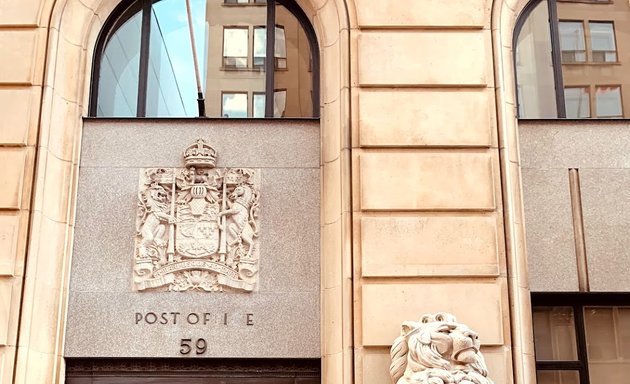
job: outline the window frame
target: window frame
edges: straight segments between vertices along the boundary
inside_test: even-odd
[[[140,53],[138,91],[136,117],[146,117],[147,92],[152,5],[161,0],[124,0],[118,4],[106,20],[97,38],[93,55],[89,96],[88,117],[101,118],[98,114],[98,96],[101,65],[105,49],[111,38],[127,20],[137,14],[141,12]],[[318,40],[314,28],[304,10],[297,4],[296,0],[268,0],[264,3],[250,0],[250,3],[222,4],[228,6],[241,6],[250,5],[265,6],[267,11],[267,30],[276,25],[275,9],[277,5],[282,6],[294,16],[306,35],[309,44],[311,61],[314,69],[311,73],[312,85],[312,118],[318,119],[320,115],[320,50]],[[275,33],[267,33],[267,51],[265,68],[275,68],[275,57],[274,53],[275,39]],[[266,71],[266,82],[265,93],[273,95],[275,80],[275,71]],[[265,118],[273,118],[273,97],[266,97]],[[205,117],[204,94],[199,94],[198,103],[199,117]],[[223,36],[222,38],[221,60],[223,60]],[[250,47],[248,43],[248,52]]]
[[[565,114],[566,112],[566,99],[567,101],[566,92],[567,89],[581,89],[586,90],[586,92],[588,103],[588,117],[571,117],[571,119],[586,119],[594,117],[593,111],[594,109],[592,101],[592,94],[590,85],[586,84],[587,85],[577,85],[565,86],[563,90],[564,95],[563,96],[565,100]]]
[[[228,71],[241,71],[250,69],[249,61],[250,43],[250,34],[248,26],[236,25],[223,25],[222,30],[222,46],[221,51],[222,53],[221,70]],[[246,56],[225,56],[225,34],[226,30],[245,30],[247,33],[247,41],[245,45],[246,51],[247,49]],[[242,58],[245,57],[245,66],[236,66],[226,65],[226,58]]]
[[[222,90],[221,93],[221,116],[223,119],[225,115],[224,110],[224,96],[227,95],[246,95],[245,110],[245,117],[229,117],[229,116],[226,118],[248,118],[250,117],[249,108],[249,92],[245,91],[240,91]],[[252,113],[253,115],[253,110]]]
[[[564,61],[564,52],[580,52],[576,50],[562,50],[562,43],[561,39],[559,47],[562,65],[580,65],[588,63],[588,52],[589,50],[587,44],[587,33],[584,20],[563,19],[558,21],[559,32],[561,23],[571,23],[580,24],[582,28],[581,30],[582,34],[581,36],[582,44],[584,48],[584,61],[578,61],[577,60],[571,61]]]
[[[535,307],[571,307],[573,310],[575,329],[577,354],[577,360],[540,360],[536,359],[535,363],[536,371],[578,371],[580,379],[580,384],[590,384],[586,332],[584,313],[584,308],[592,306],[630,306],[630,292],[541,292],[531,292],[531,303],[532,309]],[[533,309],[532,311],[532,330],[533,328]]]
[[[620,63],[619,58],[617,39],[617,34],[615,28],[615,20],[589,20],[585,20],[585,23],[588,27],[588,40],[590,56],[589,64],[600,64],[605,65],[612,64],[616,64]],[[614,44],[615,60],[613,61],[594,61],[594,52],[596,52],[593,48],[593,44],[591,24],[610,24],[612,27],[612,40]],[[611,51],[605,51],[597,50],[597,52],[613,52]]]
[[[624,108],[622,86],[621,84],[595,84],[594,87],[593,96],[594,100],[593,107],[596,117],[600,119],[619,119],[623,118],[624,114]],[[598,88],[612,88],[615,87],[619,89],[619,99],[621,112],[621,116],[600,116],[598,112],[597,105],[597,92]]]
[[[251,100],[252,116],[250,117],[255,118],[265,118],[263,117],[258,117],[254,116],[255,109],[255,102],[256,96],[264,96],[265,98],[265,104],[266,102],[266,92],[254,91],[253,90]]]
[[[255,56],[256,48],[256,30],[265,30],[265,36],[267,37],[267,25],[254,25],[253,27],[251,49],[252,47],[252,52],[251,56],[252,60],[251,70],[260,70],[264,71],[266,63],[266,51],[264,56]],[[274,51],[274,69],[277,71],[288,71],[288,63],[286,53],[284,57],[276,56]],[[280,24],[276,24],[273,35],[274,43],[274,48],[277,41],[276,36],[277,29],[281,29],[285,37],[284,43],[285,47],[285,54],[286,52],[286,38],[285,27]],[[278,64],[280,58],[285,60],[285,66],[280,68]],[[265,62],[262,64],[256,64],[256,58],[262,58]]]
[[[255,100],[256,96],[264,96],[265,98],[265,103],[266,101],[266,93],[264,92],[257,91],[253,91],[250,105],[252,109],[251,118],[262,118],[254,116],[255,106]],[[274,91],[274,113],[275,111],[275,100],[276,94],[280,92],[284,92],[285,94],[285,110],[282,112],[286,111],[286,95],[287,89],[285,88],[276,88]],[[283,116],[281,116],[277,118],[281,118]]]

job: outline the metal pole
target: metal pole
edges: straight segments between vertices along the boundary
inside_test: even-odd
[[[190,0],[186,0],[186,6],[190,39],[192,51],[195,74],[196,78],[198,102],[199,117],[205,117],[205,103],[203,95],[203,91],[201,85],[201,81],[197,53],[195,41],[194,32],[192,21],[192,14],[191,9]]]

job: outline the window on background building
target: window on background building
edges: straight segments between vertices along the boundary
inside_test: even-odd
[[[229,118],[244,118],[248,117],[248,97],[247,93],[237,93],[224,92],[222,95],[222,102],[221,109],[222,117]]]
[[[266,97],[265,93],[260,92],[256,92],[253,94],[252,105],[252,117],[256,118],[260,117],[264,117]],[[274,117],[283,117],[285,112],[286,106],[286,90],[274,90]]]
[[[614,26],[612,22],[595,22],[591,21],[589,24],[590,39],[591,43],[592,58],[593,62],[599,62],[603,63],[608,62],[617,62],[617,55],[615,39]]]
[[[595,91],[596,101],[596,112],[598,117],[618,118],[623,117],[623,113],[621,95],[621,90],[619,86],[598,86]]]
[[[319,51],[314,31],[306,16],[293,0],[157,0],[136,0],[119,6],[107,21],[96,47],[89,115],[101,117],[233,117],[319,117]],[[273,42],[273,57],[267,58],[267,42]],[[263,6],[242,8],[224,5],[244,5],[256,3]],[[254,93],[263,91],[268,97],[254,99]],[[239,105],[233,109],[225,108],[225,103]],[[226,89],[234,95],[224,99]],[[248,104],[253,102],[256,107],[248,111]],[[269,32],[266,25],[277,25]],[[281,96],[277,92],[278,88],[284,90]],[[246,100],[243,109],[242,94]]]
[[[249,35],[249,31],[247,27],[224,27],[223,34],[223,66],[226,68],[248,68],[248,55]]]
[[[543,293],[532,295],[534,336],[538,384],[578,384],[621,383],[626,382],[630,374],[630,310],[628,294],[582,294]]]
[[[253,55],[253,66],[256,68],[264,68],[266,56],[266,27],[258,26],[254,28],[254,32]]]
[[[559,21],[560,44],[562,63],[577,63],[586,61],[586,53],[583,23],[574,21]]]
[[[527,5],[517,23],[514,38],[518,109],[519,118],[532,119],[567,118],[591,118],[630,117],[625,114],[623,91],[630,86],[630,56],[618,51],[618,46],[624,46],[624,42],[630,42],[630,8],[626,0],[588,1],[534,0]],[[603,84],[619,84],[617,89],[600,93]]]
[[[283,26],[276,26],[274,53],[274,57],[275,67],[278,69],[287,69],[287,60],[286,43],[285,30]]]
[[[287,69],[287,63],[286,54],[287,50],[286,45],[285,30],[283,26],[276,26],[275,28],[274,57],[275,69]],[[254,48],[253,59],[254,67],[264,67],[266,55],[266,27],[262,26],[258,26],[254,28]]]
[[[265,116],[265,93],[259,92],[255,92],[253,95],[252,101],[253,103],[252,107],[253,115],[252,117],[256,118],[260,118]]]
[[[590,96],[588,87],[565,87],[564,94],[567,118],[587,118],[591,116],[590,111]]]

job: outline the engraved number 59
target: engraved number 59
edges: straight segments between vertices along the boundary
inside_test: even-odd
[[[180,354],[187,355],[191,353],[193,348],[192,345],[192,339],[181,339],[180,344]],[[200,355],[205,353],[207,349],[207,343],[205,339],[201,338],[197,339],[194,345],[195,347],[195,354]]]

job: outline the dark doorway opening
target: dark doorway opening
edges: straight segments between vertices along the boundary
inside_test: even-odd
[[[321,374],[320,359],[93,359],[74,358],[66,360],[66,384],[177,384],[181,383],[192,384],[319,384],[321,380]]]

